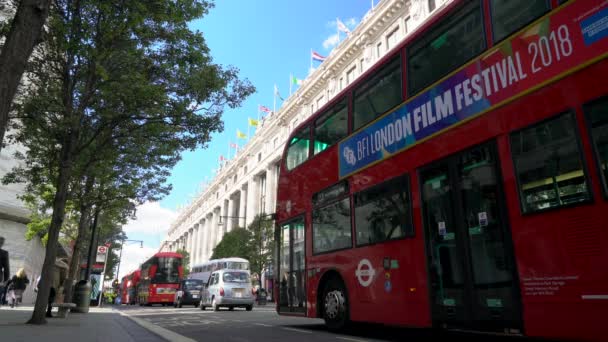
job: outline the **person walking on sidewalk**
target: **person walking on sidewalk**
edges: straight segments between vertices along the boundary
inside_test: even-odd
[[[4,237],[0,236],[0,306],[5,303],[6,286],[8,286],[8,282],[10,278],[9,255],[8,251],[1,249],[5,241]]]
[[[11,280],[8,288],[9,292],[9,303],[12,308],[22,301],[22,295],[24,291],[29,283],[29,279],[28,279],[26,274],[24,268],[20,268]]]

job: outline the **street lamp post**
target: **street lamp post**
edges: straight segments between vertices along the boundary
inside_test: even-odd
[[[122,254],[123,246],[125,241],[134,242],[139,242],[140,244],[140,248],[143,248],[143,242],[142,240],[138,240],[122,239],[120,253],[119,258],[119,262],[117,268],[116,275],[116,279],[118,280],[121,261],[122,261]]]

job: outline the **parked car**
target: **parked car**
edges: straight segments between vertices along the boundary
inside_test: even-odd
[[[207,307],[211,307],[214,311],[218,311],[220,307],[226,307],[232,310],[236,307],[243,307],[248,311],[252,310],[255,299],[251,283],[250,274],[248,270],[238,270],[224,269],[213,272],[209,279],[209,283],[203,288],[203,296],[200,303],[202,311]]]
[[[199,305],[201,298],[203,286],[203,281],[198,279],[186,279],[181,281],[178,289],[175,294],[174,299],[173,305],[180,308],[184,305],[194,305],[195,308]]]

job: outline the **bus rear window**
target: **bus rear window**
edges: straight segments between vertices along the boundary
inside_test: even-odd
[[[316,121],[314,131],[314,148],[313,155],[319,153],[331,146],[347,135],[348,131],[348,109],[346,100],[344,99],[325,113]]]
[[[511,134],[510,140],[522,204],[523,212],[527,213],[586,201],[591,198],[583,166],[582,154],[577,139],[576,124],[573,114],[568,112],[555,118]]]
[[[479,1],[471,1],[464,7],[449,17],[413,44],[408,50],[408,94],[412,96],[464,64],[468,61],[482,52],[486,46],[483,27],[482,12]]]
[[[595,151],[596,159],[598,164],[604,192],[605,195],[608,196],[608,96],[598,101],[592,103],[585,106],[585,110],[590,128],[590,132],[593,146]]]
[[[523,27],[537,18],[548,12],[550,8],[549,0],[491,0],[491,13],[494,42],[500,41]]]
[[[356,130],[402,102],[402,80],[401,59],[399,54],[393,60],[386,65],[358,88],[354,91],[353,118],[353,130]]]
[[[309,155],[310,145],[310,132],[309,127],[303,128],[295,134],[289,143],[286,160],[286,166],[288,170],[292,170],[297,166],[301,164],[308,159]]]

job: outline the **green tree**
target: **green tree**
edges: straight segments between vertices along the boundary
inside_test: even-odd
[[[140,0],[113,2],[102,0],[56,0],[52,8],[48,24],[49,35],[44,56],[33,56],[30,71],[34,85],[27,99],[16,107],[16,131],[11,140],[25,145],[27,152],[24,157],[25,167],[12,173],[5,181],[20,180],[35,188],[42,183],[52,184],[55,191],[52,202],[52,214],[48,232],[48,241],[42,275],[43,280],[50,278],[56,256],[59,233],[64,221],[67,203],[76,187],[88,184],[86,176],[95,176],[83,171],[87,166],[108,160],[107,151],[116,150],[115,159],[127,162],[151,158],[151,163],[132,168],[136,179],[159,176],[148,185],[154,190],[179,159],[182,151],[207,146],[212,133],[223,129],[221,115],[226,107],[236,107],[255,90],[250,83],[239,79],[237,69],[214,64],[201,33],[190,31],[188,22],[202,18],[213,5],[205,0],[148,1]],[[28,323],[41,324],[46,322],[44,316],[51,283],[43,282],[38,294],[33,315]],[[48,180],[40,180],[40,170],[48,170]],[[102,183],[95,180],[93,187]]]
[[[177,253],[181,254],[183,257],[182,261],[183,269],[183,275],[186,279],[190,272],[190,254],[184,249],[177,249],[176,252]]]
[[[211,259],[214,259],[230,257],[240,257],[249,260],[252,254],[251,247],[251,238],[252,234],[249,230],[238,227],[224,234],[223,239],[214,247]]]
[[[251,271],[258,274],[260,277],[264,269],[269,267],[272,263],[273,253],[275,244],[274,237],[274,220],[268,215],[262,214],[256,216],[247,229],[252,233],[248,243],[248,247],[250,255],[249,259],[251,267]]]

